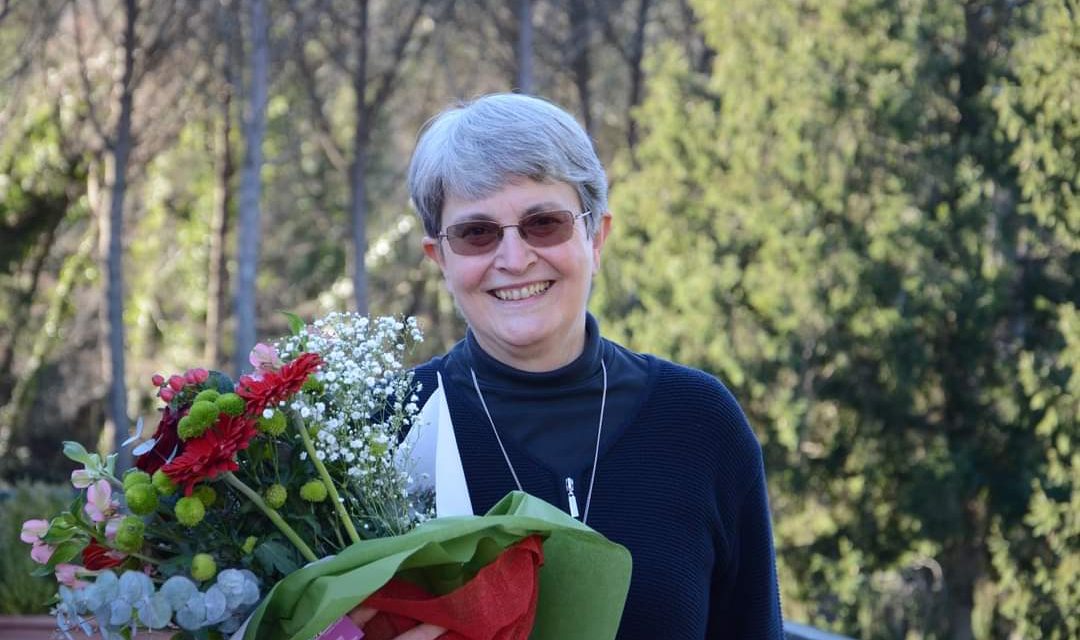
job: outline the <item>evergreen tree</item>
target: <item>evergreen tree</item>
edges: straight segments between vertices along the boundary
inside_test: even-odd
[[[616,224],[595,303],[614,337],[713,372],[733,388],[761,434],[768,462],[787,614],[864,637],[986,637],[997,632],[982,622],[1017,585],[991,564],[990,545],[1023,523],[1030,499],[1054,467],[1030,400],[1042,391],[1075,408],[1076,396],[1053,391],[1037,367],[1024,385],[1023,361],[1049,359],[1064,380],[1072,369],[1054,356],[1067,341],[1069,317],[1057,306],[1076,298],[1076,145],[1076,66],[1022,51],[1076,43],[1067,21],[1075,6],[1050,3],[806,2],[796,5],[737,0],[695,4],[706,40],[716,53],[711,74],[697,74],[672,53],[661,58],[640,117],[644,131],[635,170],[616,167],[613,201]],[[1032,175],[1025,147],[1035,148],[1053,176]],[[1061,626],[1047,616],[1039,627],[1049,634]],[[1052,103],[1056,119],[1033,112]],[[1053,565],[1062,556],[1040,541]]]

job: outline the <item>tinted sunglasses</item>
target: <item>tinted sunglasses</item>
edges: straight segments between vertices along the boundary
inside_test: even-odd
[[[518,224],[503,225],[487,220],[475,220],[447,226],[444,233],[438,234],[438,238],[445,238],[454,254],[470,256],[480,255],[493,251],[502,239],[506,228],[515,227],[523,240],[532,247],[541,248],[554,246],[567,241],[572,237],[576,220],[590,215],[592,211],[585,211],[580,214],[574,214],[569,211],[558,210],[532,213],[522,217]]]

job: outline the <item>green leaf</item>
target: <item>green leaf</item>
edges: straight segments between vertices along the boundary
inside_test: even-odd
[[[299,564],[295,558],[295,554],[290,551],[289,547],[277,542],[272,541],[268,541],[261,544],[255,549],[254,554],[261,564],[269,571],[275,570],[284,575],[288,575],[299,568]]]
[[[45,534],[42,538],[43,542],[52,545],[56,545],[70,540],[74,537],[78,530],[59,518],[54,520]]]
[[[297,315],[287,311],[280,312],[288,319],[289,328],[291,333],[294,335],[298,335],[303,330],[306,325],[302,318]]]
[[[86,546],[86,541],[79,539],[77,540],[69,540],[58,545],[49,560],[48,565],[50,568],[54,568],[59,564],[66,563],[80,555],[83,550]]]
[[[90,465],[94,462],[90,455],[80,443],[72,441],[65,441],[63,444],[63,452],[65,456],[74,461],[86,465]]]

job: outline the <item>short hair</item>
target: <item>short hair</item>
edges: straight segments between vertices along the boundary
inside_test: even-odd
[[[448,108],[429,121],[421,131],[409,168],[408,181],[410,196],[429,238],[438,236],[445,201],[450,196],[471,200],[488,197],[516,178],[525,178],[540,182],[564,182],[577,191],[582,209],[594,212],[584,220],[590,236],[596,234],[602,214],[607,211],[607,180],[604,168],[587,133],[569,113],[547,100],[527,95],[502,93],[488,95]]]

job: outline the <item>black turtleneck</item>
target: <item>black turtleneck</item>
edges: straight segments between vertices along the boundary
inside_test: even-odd
[[[550,372],[525,372],[504,364],[483,351],[471,330],[447,355],[443,373],[458,390],[457,395],[476,405],[481,412],[470,372],[474,371],[491,416],[512,462],[519,456],[526,456],[564,477],[578,477],[591,469],[596,448],[603,385],[602,358],[607,369],[608,385],[600,447],[602,452],[623,431],[636,415],[648,387],[649,361],[645,356],[621,349],[600,337],[597,321],[590,313],[586,319],[584,351],[569,364]],[[579,499],[583,500],[588,486],[578,485]]]

